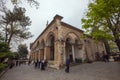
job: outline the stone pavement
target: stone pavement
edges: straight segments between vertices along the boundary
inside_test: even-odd
[[[75,66],[70,67],[70,73],[65,73],[64,69],[58,70],[53,69],[49,68],[47,70],[43,71],[42,71],[39,69],[34,69],[33,65],[27,66],[29,65],[22,65],[19,67],[15,67],[7,71],[8,72],[4,74],[0,79],[1,80],[120,80],[120,62],[107,62],[109,63],[101,62],[95,62],[91,64],[83,64]]]

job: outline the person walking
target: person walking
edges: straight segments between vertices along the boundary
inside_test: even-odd
[[[65,72],[68,73],[69,73],[70,65],[70,59],[67,59],[66,62],[66,67]]]
[[[47,68],[48,61],[46,60],[48,59],[45,59],[44,64],[45,68]]]
[[[41,70],[45,70],[45,62],[46,61],[42,60],[41,65]]]
[[[35,60],[34,63],[35,68],[37,68],[37,60]]]
[[[38,63],[38,67],[40,70],[41,66],[41,60],[39,60]]]

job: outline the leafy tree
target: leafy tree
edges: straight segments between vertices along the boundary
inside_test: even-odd
[[[14,55],[9,49],[9,48],[8,44],[7,44],[1,40],[0,41],[0,63],[6,58],[13,58],[14,56]]]
[[[82,19],[83,27],[84,29],[85,27],[86,31],[90,33],[93,37],[93,38],[98,40],[100,39],[105,41],[112,40],[116,43],[120,51],[120,0],[93,0],[93,2],[89,4],[88,9],[88,11],[86,15],[86,16],[87,17]]]
[[[20,57],[19,53],[17,52],[13,52],[14,56],[14,59],[19,59]]]
[[[0,42],[0,52],[4,52],[9,51],[9,48],[7,44],[3,42]]]
[[[25,2],[29,4],[31,5],[29,6],[36,6],[37,9],[39,6],[39,2],[35,0],[10,0],[10,1],[13,5],[17,5],[17,6],[22,3],[26,3]],[[4,8],[6,8],[6,2],[7,4],[8,0],[0,0],[0,11],[4,11]]]
[[[31,22],[29,17],[27,16],[25,16],[25,10],[26,12],[25,8],[18,7],[14,7],[13,11],[8,10],[8,11],[5,12],[5,16],[2,16],[2,18],[1,22],[3,25],[3,27],[2,28],[5,35],[4,34],[5,38],[5,42],[10,46],[10,42],[13,40],[17,40],[17,41],[21,39],[24,39],[22,40],[27,39],[33,36],[31,34],[28,30],[30,29],[26,26],[32,25],[31,24]]]
[[[21,58],[22,57],[27,57],[28,52],[26,44],[20,44],[18,47],[18,52]]]

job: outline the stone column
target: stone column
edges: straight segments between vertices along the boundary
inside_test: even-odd
[[[66,45],[64,41],[63,52],[63,56],[64,60],[63,64],[67,63],[66,62],[66,51],[65,47]]]
[[[32,60],[34,60],[34,51],[32,54]]]
[[[35,60],[37,60],[37,52],[35,52]]]
[[[45,48],[46,59],[49,60],[50,60],[50,48],[51,47],[47,46]]]
[[[46,59],[46,46],[44,49],[44,59]]]
[[[75,52],[74,45],[72,45],[72,50],[73,60],[75,63]]]
[[[50,53],[50,51],[49,46],[45,46],[44,51],[44,59],[49,59]]]
[[[38,52],[38,60],[40,60],[40,49]]]
[[[37,59],[36,60],[40,59],[39,58],[39,51],[36,52],[36,57]]]
[[[34,60],[36,60],[36,52],[34,52]]]
[[[44,49],[40,49],[40,59],[43,60],[44,58]]]
[[[60,52],[60,65],[63,66],[64,62],[64,54],[65,56],[64,51],[64,42],[61,42],[60,49],[59,48]]]

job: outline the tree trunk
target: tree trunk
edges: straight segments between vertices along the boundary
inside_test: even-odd
[[[7,28],[8,23],[5,27],[5,41],[6,43],[8,39]]]
[[[112,30],[115,40],[115,42],[120,52],[120,41],[119,36],[116,35],[120,32],[115,31],[117,30],[115,29],[113,30]]]
[[[104,43],[107,54],[110,54],[110,47],[108,43],[108,41],[104,40]]]
[[[8,44],[10,48],[10,44],[13,34],[11,34],[8,40]]]
[[[10,43],[13,36],[13,23],[11,23],[11,30],[10,35],[8,39],[8,44],[10,48]]]
[[[115,42],[118,47],[118,48],[120,52],[120,39],[115,39]]]

